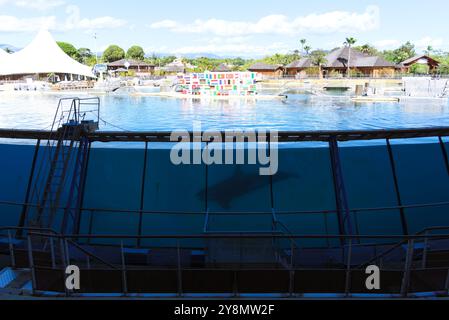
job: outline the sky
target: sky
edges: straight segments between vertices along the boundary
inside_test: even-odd
[[[49,29],[56,40],[73,43],[77,47],[87,47],[95,51],[101,51],[111,44],[117,44],[126,49],[135,44],[142,46],[147,54],[158,53],[168,53],[180,56],[195,53],[207,53],[223,56],[257,57],[278,53],[287,53],[300,48],[299,40],[305,38],[313,49],[331,49],[341,46],[347,36],[358,38],[358,44],[370,43],[381,49],[392,49],[407,41],[412,41],[420,52],[430,45],[436,49],[449,50],[449,0],[408,1],[398,0],[342,0],[338,1],[310,0],[223,0],[167,1],[129,0],[125,1],[81,0],[0,0],[0,44],[9,44],[19,48],[26,46],[41,28]]]

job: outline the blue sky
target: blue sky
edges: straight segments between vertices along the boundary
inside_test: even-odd
[[[429,45],[439,49],[449,50],[449,21],[447,15],[449,11],[449,2],[445,0],[410,1],[396,0],[350,0],[334,1],[312,0],[307,1],[289,0],[234,0],[158,1],[130,0],[124,1],[78,0],[0,0],[0,42],[23,48],[42,26],[48,27],[57,40],[70,42],[79,47],[87,47],[99,51],[113,43],[126,48],[134,44],[140,44],[149,55],[153,52],[173,53],[178,55],[207,52],[219,55],[261,56],[279,52],[289,52],[299,47],[299,39],[306,38],[313,48],[331,49],[342,44],[346,36],[357,37],[359,44],[370,43],[382,49],[394,48],[409,40],[415,43],[420,51]],[[98,40],[92,37],[96,32]]]

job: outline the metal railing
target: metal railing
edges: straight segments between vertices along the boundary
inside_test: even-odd
[[[116,293],[126,295],[131,292],[127,286],[128,273],[136,271],[145,271],[160,270],[160,267],[150,265],[146,267],[141,266],[137,267],[127,262],[124,242],[130,239],[143,241],[150,240],[172,240],[176,244],[173,249],[170,267],[165,266],[163,270],[172,270],[176,274],[177,292],[172,292],[180,296],[184,296],[183,282],[184,272],[189,271],[201,272],[222,271],[227,271],[236,273],[247,270],[259,271],[288,272],[290,286],[281,293],[291,297],[301,293],[291,287],[295,280],[295,273],[311,271],[318,271],[317,276],[321,275],[325,272],[342,272],[345,284],[340,293],[343,297],[349,297],[353,294],[352,289],[355,285],[353,275],[365,271],[354,259],[354,250],[361,248],[353,243],[360,238],[376,240],[383,239],[394,239],[399,240],[407,246],[403,253],[397,260],[398,269],[380,266],[382,272],[394,272],[401,277],[398,292],[390,292],[398,297],[408,297],[411,293],[412,276],[413,272],[430,271],[426,276],[431,277],[432,268],[418,262],[416,252],[416,243],[423,241],[428,244],[433,241],[449,241],[449,235],[445,234],[429,235],[430,230],[436,231],[441,228],[429,228],[426,233],[410,236],[388,235],[351,236],[333,235],[308,235],[250,234],[178,235],[148,235],[144,236],[128,235],[61,235],[45,231],[35,231],[27,235],[27,251],[29,267],[31,272],[34,294],[39,290],[36,271],[46,269],[35,261],[33,243],[37,238],[40,242],[43,238],[52,243],[59,243],[60,250],[59,261],[54,253],[55,247],[51,246],[51,267],[47,270],[54,270],[63,273],[67,265],[80,263],[79,259],[70,256],[69,246],[73,245],[75,239],[114,239],[120,243],[119,251],[116,251],[117,258],[115,263],[109,263],[99,258],[100,264],[107,266],[109,270],[114,270],[122,273],[122,281],[121,290]],[[262,266],[258,263],[253,263],[246,261],[231,261],[222,265],[204,263],[202,267],[189,267],[183,259],[184,241],[189,240],[210,240],[221,241],[221,245],[226,245],[226,241],[239,241],[241,245],[235,250],[240,251],[240,256],[245,248],[245,241],[253,241],[258,240],[265,245],[267,240],[281,240],[296,241],[310,239],[327,239],[342,240],[347,243],[340,261],[332,266],[298,267],[297,259],[306,259],[301,255],[305,253],[292,250],[285,254],[291,256],[293,263],[276,267],[268,265]],[[435,292],[440,294],[449,295],[449,260],[446,266],[434,270],[447,271],[447,278],[435,287]],[[92,264],[90,260],[91,256],[88,251],[80,247],[76,246],[85,256],[86,262],[82,266],[82,270],[106,270]],[[14,244],[10,240],[9,247],[14,257]],[[66,290],[65,295],[77,294]],[[245,293],[238,290],[232,294]],[[426,260],[425,256],[421,256],[421,260]],[[2,228],[6,232],[8,228]],[[445,251],[449,252],[449,246]],[[315,281],[321,281],[318,277]],[[13,230],[17,228],[9,228]]]

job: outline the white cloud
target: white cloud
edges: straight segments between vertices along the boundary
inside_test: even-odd
[[[18,7],[28,9],[43,11],[64,5],[66,1],[62,0],[0,0],[0,6],[6,4],[12,4]]]
[[[89,31],[104,29],[109,29],[122,27],[126,25],[127,21],[108,16],[92,18],[81,18],[81,13],[79,7],[70,5],[66,9],[67,19],[63,22],[58,22],[56,16],[44,16],[29,18],[19,18],[15,16],[7,15],[0,15],[0,32],[35,32],[43,28],[56,31],[84,30]],[[7,0],[0,0],[1,1],[9,1]]]
[[[52,16],[43,17],[29,18],[21,19],[13,16],[9,16],[3,15],[5,16],[0,16],[0,32],[31,32],[36,31],[42,28],[53,29],[56,27],[56,17]]]
[[[108,16],[99,17],[91,19],[85,18],[81,18],[81,13],[79,7],[72,5],[66,7],[66,12],[68,16],[63,27],[63,28],[67,30],[80,29],[90,30],[107,29],[123,27],[127,24],[127,21],[120,19]]]
[[[386,40],[381,40],[374,42],[374,46],[375,46],[380,49],[387,49],[394,48],[398,47],[401,43],[399,40],[391,39],[384,39]]]
[[[167,29],[173,32],[182,33],[208,33],[223,36],[237,36],[257,34],[271,34],[296,35],[303,32],[322,33],[347,32],[353,32],[368,31],[378,29],[380,25],[380,9],[376,6],[370,6],[362,13],[343,11],[336,11],[319,14],[313,14],[298,17],[292,20],[284,15],[270,15],[262,18],[256,22],[234,21],[215,19],[204,20],[198,19],[190,23],[185,24],[172,20],[164,20],[151,24],[150,27],[154,29]]]
[[[428,36],[415,41],[415,44],[418,49],[423,49],[428,47],[429,46],[433,47],[434,49],[438,49],[442,47],[444,43],[444,40],[441,38],[433,38],[429,36]]]

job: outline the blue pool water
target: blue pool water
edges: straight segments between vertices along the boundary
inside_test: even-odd
[[[242,129],[246,128],[288,130],[334,130],[416,128],[436,126],[449,126],[449,106],[447,102],[422,101],[402,103],[353,103],[346,97],[320,97],[303,94],[291,94],[286,101],[245,101],[241,100],[223,101],[215,101],[150,97],[136,97],[125,95],[111,95],[101,96],[102,107],[101,114],[101,130],[154,131],[170,131],[175,129],[192,130],[193,121],[201,121],[204,130],[215,129]],[[0,128],[27,129],[49,129],[53,119],[58,100],[65,95],[30,93],[25,95],[0,93]]]

